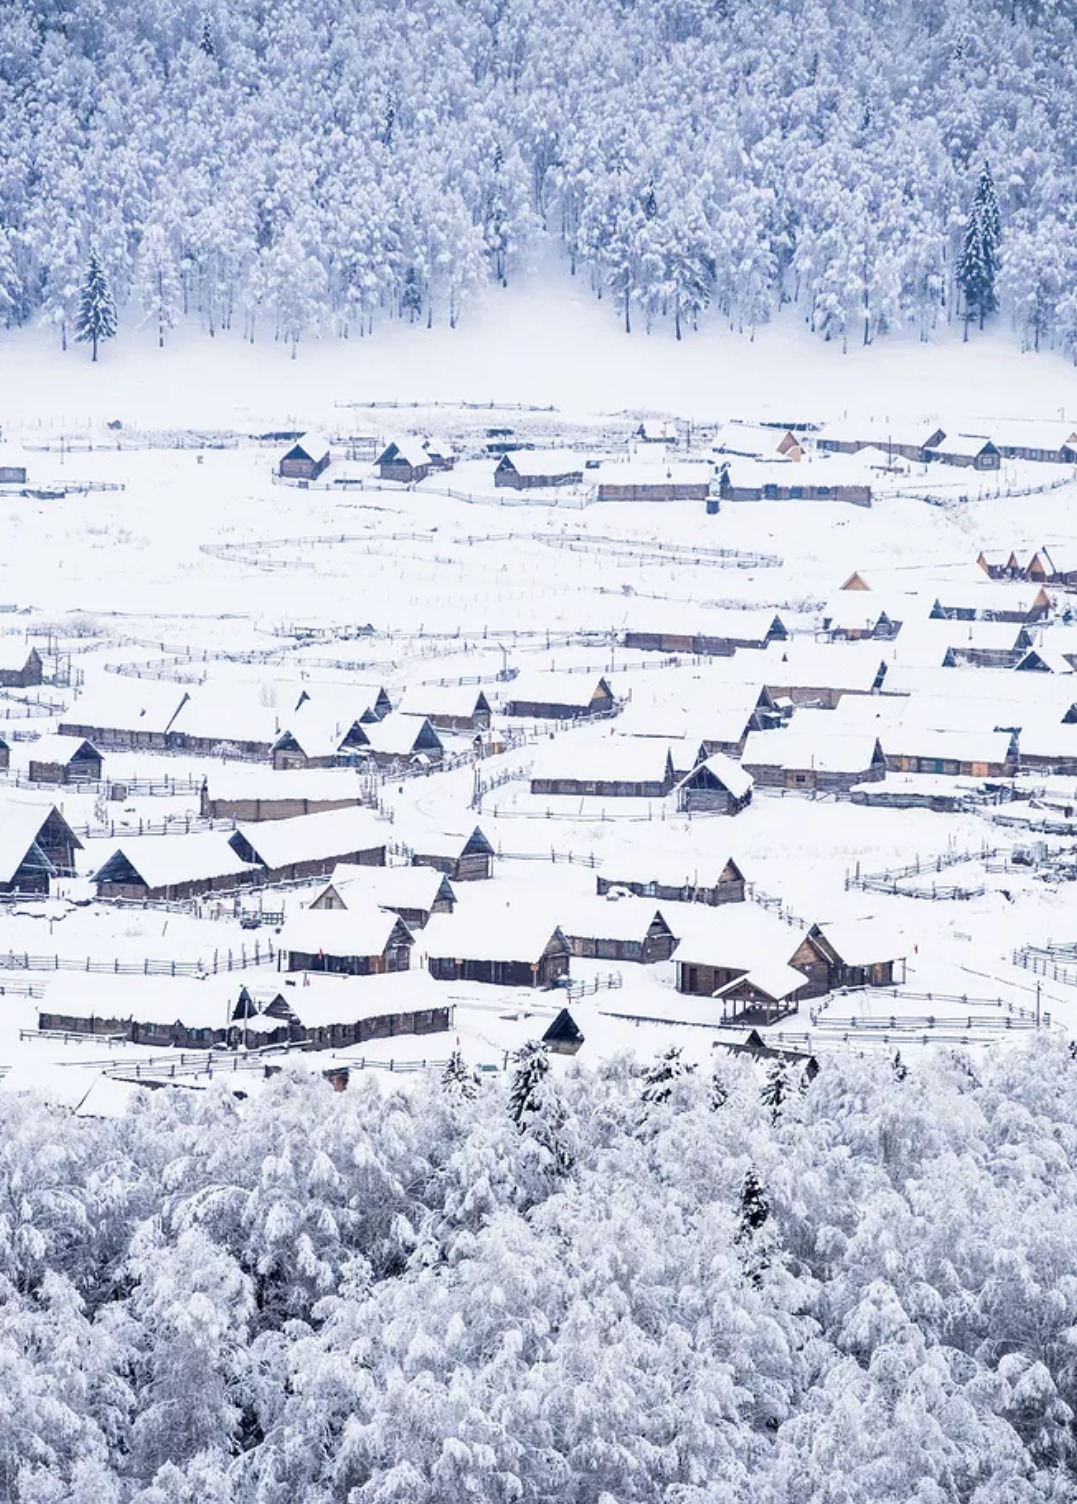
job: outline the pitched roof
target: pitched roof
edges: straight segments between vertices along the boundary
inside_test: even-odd
[[[580,737],[560,738],[537,746],[532,766],[532,779],[565,780],[596,782],[661,782],[666,778],[670,756],[670,747],[659,738],[609,735],[593,740],[584,740]]]
[[[410,943],[414,937],[397,914],[370,903],[345,910],[300,910],[287,918],[280,932],[278,944],[281,950],[303,954],[349,957],[381,956],[395,936],[399,943]]]
[[[749,772],[740,764],[722,753],[715,753],[689,772],[678,787],[682,787],[686,783],[699,771],[699,767],[705,767],[725,788],[734,799],[743,799],[753,788],[754,780]],[[770,733],[749,733],[749,742],[753,736],[770,735]]]
[[[386,828],[369,809],[358,807],[340,809],[279,820],[240,824],[236,833],[245,839],[267,869],[276,870],[307,861],[346,857],[354,852],[372,850],[386,846]]]
[[[429,749],[436,750],[442,746],[441,740],[425,716],[406,714],[396,710],[379,721],[363,727],[371,751],[386,756],[409,756],[424,749],[417,746],[420,736],[430,735],[433,739]]]
[[[0,805],[0,882],[10,883],[36,842],[37,838],[54,807],[50,804],[7,797]],[[54,870],[51,863],[39,851],[36,865],[51,874]]]
[[[715,991],[714,996],[721,997],[737,987],[748,985],[775,1002],[783,1001],[808,985],[808,978],[804,973],[778,961],[772,961],[753,967],[743,976],[727,983]]]
[[[596,483],[600,486],[661,487],[669,485],[708,485],[715,474],[713,462],[665,459],[655,461],[647,455],[629,460],[606,461],[594,472]]]
[[[489,703],[482,687],[474,685],[467,686],[413,685],[405,690],[396,708],[397,713],[427,718],[448,717],[469,717],[484,708],[489,711]]]
[[[661,909],[653,899],[630,897],[613,898],[604,896],[581,899],[573,896],[571,903],[566,904],[561,929],[567,936],[642,943],[656,917],[668,924]]]
[[[322,435],[315,431],[308,431],[300,436],[287,451],[284,458],[305,457],[317,463],[328,455],[331,447],[329,441]]]
[[[804,931],[786,924],[764,909],[750,903],[721,906],[715,909],[704,905],[681,905],[685,912],[671,921],[681,938],[675,959],[680,963],[699,964],[746,971],[777,961],[789,961],[804,939]]]
[[[519,476],[530,477],[560,476],[571,474],[582,475],[584,467],[584,455],[567,450],[521,450],[507,452],[499,462],[498,468],[511,467]]]
[[[100,755],[90,742],[83,738],[52,733],[43,736],[29,746],[30,758],[33,762],[53,764],[68,764],[82,748],[87,748],[96,756]]]
[[[434,915],[422,933],[421,942],[423,951],[432,958],[464,960],[514,961],[537,964],[555,934],[563,934],[547,912],[537,912],[533,903],[483,900],[461,905],[453,915]]]
[[[878,750],[878,737],[873,730],[863,731],[837,728],[832,732],[821,734],[815,728],[799,729],[795,724],[788,729],[749,733],[743,755],[743,765],[798,770],[814,770],[826,773],[858,773],[870,768]]]
[[[857,967],[901,959],[907,955],[909,947],[904,937],[888,922],[872,918],[822,922],[814,927],[846,965]]]
[[[452,894],[446,875],[434,868],[421,866],[368,867],[352,864],[340,864],[334,870],[332,876],[311,902],[311,906],[332,887],[347,910],[373,905],[386,908],[430,911],[445,887]]]
[[[399,460],[403,464],[415,468],[430,467],[431,457],[421,439],[415,436],[406,436],[391,441],[379,455],[376,462],[379,466]]]
[[[9,671],[21,671],[27,663],[35,647],[20,634],[5,634],[0,637],[0,670]]]
[[[65,726],[84,726],[159,734],[168,732],[189,695],[187,687],[164,680],[140,679],[117,675],[108,675],[89,687],[74,700],[60,719],[59,730],[63,733]]]
[[[111,869],[122,856],[150,890],[171,887],[190,882],[229,876],[241,877],[251,875],[259,870],[241,860],[229,844],[226,832],[213,831],[179,836],[137,836],[117,842],[110,856],[92,877],[95,882],[111,880]]]

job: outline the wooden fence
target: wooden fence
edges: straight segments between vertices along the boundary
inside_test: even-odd
[[[0,953],[0,971],[51,972],[74,972],[104,975],[160,977],[201,977],[275,964],[278,954],[271,940],[264,942],[255,941],[249,950],[244,944],[237,950],[215,950],[210,959],[194,961],[154,958],[146,958],[136,961],[115,958],[111,961],[34,954],[27,952]]]

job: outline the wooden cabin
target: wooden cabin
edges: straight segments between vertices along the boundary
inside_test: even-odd
[[[8,742],[0,735],[0,772],[4,772],[8,770],[10,766],[10,748]]]
[[[805,1079],[810,1082],[820,1073],[817,1057],[804,1052],[766,1042],[756,1029],[751,1028],[740,1038],[731,1035],[714,1041],[714,1047],[726,1050],[735,1055],[743,1055],[760,1060],[777,1060],[795,1067],[802,1067]]]
[[[33,754],[29,761],[28,776],[30,781],[58,785],[74,785],[101,781],[102,775],[102,754],[86,739],[53,734],[42,737],[33,746]]]
[[[763,649],[772,642],[788,640],[788,632],[779,615],[770,611],[745,609],[706,613],[706,631],[649,630],[631,629],[625,631],[622,641],[625,648],[674,654],[684,653],[696,656],[731,656],[740,649]]]
[[[51,879],[61,875],[74,875],[74,852],[82,845],[62,815],[54,806],[16,798],[9,798],[0,803],[0,892],[48,895]]]
[[[329,466],[331,457],[329,442],[321,435],[310,432],[304,434],[288,449],[279,462],[278,471],[281,478],[308,481],[316,480]]]
[[[463,981],[507,987],[549,989],[569,973],[571,946],[559,926],[550,932],[532,918],[507,911],[499,923],[490,923],[488,928],[463,925],[458,916],[432,921],[424,938],[424,946],[428,949],[430,975],[439,981]]]
[[[714,470],[710,464],[687,461],[672,461],[656,463],[649,460],[611,462],[598,467],[594,499],[609,502],[665,502],[681,500],[705,501],[710,494]]]
[[[562,740],[538,751],[530,784],[531,795],[610,798],[662,799],[673,788],[676,777],[670,748],[656,738],[609,737],[582,745],[573,740]]]
[[[171,726],[190,697],[187,688],[168,681],[112,675],[75,699],[59,722],[58,732],[63,735],[84,738],[98,748],[130,748],[164,750],[169,747]]]
[[[0,688],[28,688],[41,685],[43,681],[43,663],[36,647],[29,646],[22,637],[6,636],[0,638]]]
[[[376,461],[379,477],[384,480],[391,480],[404,484],[414,484],[426,479],[434,467],[431,457],[420,440],[412,437],[391,442],[381,451]]]
[[[1026,625],[1046,618],[1050,612],[1053,600],[1047,590],[1033,582],[1027,585],[985,581],[969,587],[958,585],[943,588],[935,599],[929,614],[931,619],[943,619],[963,621],[991,621]]]
[[[842,988],[891,987],[905,980],[905,948],[903,942],[885,927],[870,919],[838,922],[813,925],[792,963],[810,977],[807,996],[816,996]]]
[[[386,845],[384,831],[370,810],[363,808],[349,808],[288,819],[242,824],[229,839],[230,848],[242,861],[258,867],[260,882],[273,883],[328,875],[340,864],[385,866]]]
[[[797,1010],[798,1000],[809,982],[804,973],[795,969],[794,955],[800,950],[805,934],[752,903],[733,910],[718,910],[694,920],[685,912],[676,919],[682,932],[675,957],[678,993],[714,1000],[713,1023],[728,1022],[743,1018],[748,1022],[769,1022]]]
[[[491,718],[491,706],[483,690],[475,686],[416,685],[405,690],[398,706],[399,713],[424,718],[437,732],[460,733],[473,733],[489,729]]]
[[[998,449],[990,439],[980,436],[955,435],[947,436],[936,445],[925,448],[925,458],[947,465],[970,468],[980,471],[996,471],[1000,468],[1001,457]]]
[[[550,488],[581,484],[583,479],[583,463],[579,456],[563,451],[551,451],[519,450],[504,453],[494,470],[495,486],[517,489]]]
[[[699,903],[714,907],[729,903],[745,902],[745,878],[739,866],[731,859],[711,879],[697,869],[690,877],[680,878],[670,867],[669,861],[662,865],[657,858],[641,859],[640,868],[646,875],[624,875],[624,865],[616,867],[619,876],[597,876],[598,895],[605,895],[617,888],[641,897],[653,898],[668,902]],[[652,876],[663,865],[666,870]]]
[[[257,869],[238,856],[221,831],[179,836],[136,836],[119,844],[93,877],[99,899],[131,899],[143,901],[179,901],[221,890],[231,891],[251,883],[258,875]]]
[[[887,730],[886,766],[893,771],[979,778],[1015,776],[1019,765],[1018,733],[1005,731],[955,730],[934,730],[898,725]]]
[[[366,746],[360,749],[360,755],[370,764],[387,769],[402,768],[417,764],[434,766],[444,758],[444,743],[426,716],[404,714],[398,711],[378,722],[365,728]]]
[[[742,764],[759,786],[804,791],[849,791],[854,785],[884,779],[887,761],[879,739],[871,732],[837,730],[827,735],[799,730],[795,724],[787,730],[749,734]]]
[[[318,768],[279,772],[263,767],[240,766],[217,768],[203,784],[200,799],[200,812],[204,818],[229,819],[245,822],[287,819],[335,810],[361,806],[366,802],[356,770],[349,768]]]
[[[363,723],[357,718],[349,722],[336,718],[325,719],[314,715],[304,717],[301,709],[293,718],[292,722],[270,745],[269,752],[274,770],[280,771],[337,767],[352,762],[369,751],[369,739]]]
[[[541,1042],[549,1053],[564,1055],[576,1055],[583,1044],[585,1038],[567,1009],[562,1009],[544,1033]]]
[[[494,848],[477,825],[467,836],[424,832],[415,837],[410,861],[413,866],[430,867],[443,873],[454,881],[476,881],[490,879],[493,875]]]
[[[872,490],[869,484],[831,475],[824,464],[814,467],[804,465],[794,466],[789,461],[776,463],[735,461],[722,467],[719,480],[719,496],[721,501],[736,502],[819,500],[844,502],[867,507],[872,505]]]
[[[574,957],[650,964],[671,959],[678,940],[662,913],[653,902],[633,897],[622,898],[608,897],[574,902],[571,906],[571,916],[562,927]]]
[[[678,810],[691,814],[737,815],[752,801],[753,777],[748,770],[721,753],[717,753],[696,765],[677,785]]]
[[[508,716],[538,719],[570,720],[611,715],[616,709],[616,700],[612,689],[605,677],[591,678],[586,674],[552,673],[519,676],[509,687],[505,712]]]
[[[448,471],[454,468],[457,456],[450,442],[442,438],[430,436],[423,441],[423,447],[430,461],[433,470]]]
[[[361,867],[346,865],[335,869],[329,881],[309,904],[311,910],[337,911],[374,906],[395,912],[411,930],[424,928],[434,914],[452,914],[456,903],[456,895],[447,876],[434,868],[415,866]]]
[[[287,919],[280,933],[279,951],[285,958],[283,969],[287,971],[322,972],[352,976],[380,975],[409,969],[414,937],[398,914],[371,905],[361,909],[333,910],[303,910]]]

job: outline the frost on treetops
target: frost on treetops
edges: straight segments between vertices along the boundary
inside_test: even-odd
[[[910,325],[926,340],[940,323],[962,320],[973,329],[999,308],[1025,345],[1077,348],[1077,249],[1071,193],[1077,142],[1065,104],[1077,86],[1077,10],[1057,3],[907,0],[867,7],[855,0],[791,7],[776,0],[662,0],[638,7],[597,0],[584,11],[565,0],[347,5],[225,0],[211,8],[73,0],[62,6],[6,6],[0,60],[0,317],[13,326],[44,318],[65,342],[82,311],[84,272],[93,246],[121,309],[140,308],[162,341],[178,315],[297,347],[308,336],[365,336],[385,319],[456,324],[483,285],[520,276],[542,236],[560,246],[565,265],[611,304],[626,331],[666,325],[682,337],[706,314],[748,334],[786,305],[823,338],[847,346]]]

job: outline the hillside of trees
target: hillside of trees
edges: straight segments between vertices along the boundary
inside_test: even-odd
[[[634,330],[665,323],[687,334],[703,312],[749,333],[788,302],[820,336],[849,345],[909,325],[926,338],[944,321],[993,315],[1012,323],[1021,345],[1077,351],[1077,212],[1071,187],[1077,162],[1077,10],[1059,0],[395,0],[214,0],[3,0],[0,39],[0,317],[12,326],[47,319],[64,345],[74,331],[90,253],[95,250],[119,305],[150,321],[163,342],[180,313],[198,313],[209,333],[234,326],[253,338],[358,337],[388,318],[455,323],[485,279],[516,276],[538,236],[560,242],[567,265]],[[971,223],[978,182],[987,163],[997,192],[999,241],[987,247]]]
[[[461,1061],[419,1091],[390,1093],[362,1075],[338,1095],[316,1076],[284,1073],[251,1100],[177,1089],[141,1094],[121,1119],[78,1118],[27,1095],[0,1095],[0,1495],[16,1504],[548,1504],[1068,1504],[1077,1492],[1074,1416],[1077,1405],[1077,1064],[1063,1045],[1040,1041],[987,1059],[920,1055],[912,1062],[828,1056],[816,1080],[722,1055],[711,1072],[684,1070],[677,1056],[554,1075],[537,1046],[524,1051],[510,1075],[479,1084]]]

